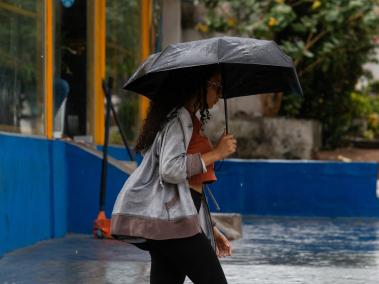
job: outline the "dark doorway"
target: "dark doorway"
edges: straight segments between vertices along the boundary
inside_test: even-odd
[[[67,95],[65,105],[63,135],[71,137],[78,135],[86,135],[87,107],[87,49],[86,45],[87,35],[87,1],[71,1],[71,6],[68,5],[64,6],[61,1],[56,1],[56,30],[55,34],[56,42],[56,65],[54,108],[56,111],[62,101],[62,96]],[[62,81],[67,87],[63,90],[67,90],[67,94],[62,93]]]

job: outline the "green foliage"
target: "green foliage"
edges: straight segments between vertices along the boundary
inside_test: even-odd
[[[370,82],[369,87],[369,91],[375,94],[379,94],[379,80],[373,80],[371,81]]]
[[[302,98],[298,96],[283,96],[282,98],[281,113],[283,116],[290,117],[295,117],[299,112],[301,108],[303,102],[303,98]]]
[[[364,119],[367,123],[367,130],[359,134],[368,139],[379,138],[379,97],[363,93],[353,92],[351,95],[351,99],[352,103],[350,112],[353,118],[359,118]]]
[[[207,33],[220,32],[236,35],[275,40],[287,54],[293,57],[305,95],[303,99],[298,99],[283,97],[281,114],[286,116],[317,119],[322,122],[324,145],[330,147],[337,146],[342,140],[350,127],[353,116],[352,112],[354,101],[351,94],[354,90],[357,79],[364,75],[363,64],[374,60],[374,50],[377,44],[373,39],[379,32],[379,18],[374,9],[378,4],[378,0],[226,0],[220,0],[202,1],[209,8],[207,16],[203,22],[202,31]]]
[[[353,117],[360,118],[365,118],[369,116],[373,111],[373,104],[372,106],[373,99],[372,99],[367,95],[361,94],[356,92],[352,92],[354,93],[351,93],[352,108],[351,113]]]

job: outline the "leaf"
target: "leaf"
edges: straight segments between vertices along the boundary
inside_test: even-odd
[[[360,0],[351,0],[353,1],[349,1],[348,8],[353,9],[358,9],[364,6],[364,1]]]
[[[303,55],[309,58],[313,58],[314,56],[314,54],[308,50],[304,50],[303,53]]]
[[[328,11],[325,15],[325,20],[328,22],[335,22],[337,21],[339,16],[339,12],[336,10],[330,10],[332,11]]]

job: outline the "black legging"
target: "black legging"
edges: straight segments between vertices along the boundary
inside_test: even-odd
[[[151,256],[151,261],[150,284],[181,284],[184,282],[186,275],[196,284],[222,284],[227,283],[225,276],[218,258],[213,249],[209,240],[203,232],[193,236],[185,238],[162,240],[148,240],[149,252]],[[197,211],[199,211],[202,195],[191,188],[191,194],[195,204]]]

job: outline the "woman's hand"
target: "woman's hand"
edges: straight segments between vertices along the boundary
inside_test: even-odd
[[[224,131],[223,135],[220,137],[217,146],[211,151],[201,155],[201,157],[203,160],[206,166],[210,165],[216,161],[221,160],[228,156],[232,154],[236,151],[237,143],[237,142],[233,135],[226,135],[226,132]]]
[[[229,134],[227,135],[225,131],[224,132],[221,137],[220,137],[217,145],[214,150],[218,155],[220,160],[225,158],[230,155],[236,152],[237,142],[233,135]]]
[[[218,257],[231,256],[231,245],[228,239],[219,231],[215,225],[213,228],[213,229],[216,245],[216,254]]]

